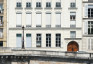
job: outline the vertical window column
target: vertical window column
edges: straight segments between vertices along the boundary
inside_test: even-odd
[[[32,42],[31,38],[32,40],[31,35],[32,34],[26,34],[26,47],[31,47]]]
[[[46,47],[51,47],[51,34],[46,34]]]
[[[41,13],[36,13],[36,27],[41,27],[42,18]]]
[[[26,27],[31,27],[32,23],[32,14],[30,13],[26,13]]]
[[[20,34],[16,34],[16,47],[20,47],[21,49],[22,45],[22,35]]]
[[[56,47],[61,47],[61,34],[56,34]]]
[[[56,27],[61,27],[61,13],[56,13]]]
[[[46,27],[51,27],[51,13],[46,13]]]
[[[16,27],[21,27],[22,23],[21,25],[22,21],[22,14],[21,13],[17,13],[16,16]]]
[[[41,34],[37,34],[36,37],[36,47],[41,47],[41,42],[42,38],[41,40]]]

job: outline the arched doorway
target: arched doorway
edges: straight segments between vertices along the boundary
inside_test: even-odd
[[[76,43],[78,42],[72,41],[68,43],[67,47],[67,51],[71,52],[75,52],[79,50],[79,45]]]

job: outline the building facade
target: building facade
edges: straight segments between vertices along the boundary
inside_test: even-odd
[[[5,0],[0,0],[0,47],[6,47],[8,45],[6,44],[7,38],[7,24],[6,26],[7,22],[7,5],[6,7],[7,1]]]
[[[7,36],[7,46],[10,47],[15,47],[19,48],[22,47],[22,39],[23,35],[22,30],[22,26],[24,26],[24,40],[25,48],[30,48],[42,50],[48,50],[65,51],[81,51],[83,50],[82,39],[82,1],[80,0],[47,0],[8,0],[7,3]]]
[[[92,49],[93,51],[93,35],[92,37],[93,31],[93,25],[92,27],[93,23],[93,20],[92,22],[93,19],[92,20],[93,17],[92,13],[93,15],[92,11],[93,13],[93,1],[91,0],[83,0],[83,42],[82,42],[84,46],[83,46],[85,51],[86,50],[89,52],[93,52]]]

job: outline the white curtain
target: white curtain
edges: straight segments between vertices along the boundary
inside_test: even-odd
[[[16,16],[16,25],[21,25],[22,19],[22,14],[21,13],[17,13]]]
[[[26,47],[31,47],[31,34],[26,34]]]
[[[46,15],[46,25],[51,25],[51,15],[52,14],[48,13]]]
[[[41,13],[37,13],[36,16],[36,25],[41,25]]]
[[[60,13],[56,13],[56,25],[61,25],[61,14]]]
[[[31,13],[27,13],[26,16],[26,25],[31,25],[32,21],[32,14]]]
[[[85,13],[85,17],[89,16],[88,15],[88,4],[85,4],[85,11],[84,9]]]
[[[22,47],[22,35],[21,34],[17,34],[16,37],[16,47]]]
[[[88,34],[88,21],[85,21],[84,24],[84,34]]]

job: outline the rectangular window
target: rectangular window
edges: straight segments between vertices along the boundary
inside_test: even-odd
[[[61,45],[61,34],[56,34],[56,47],[60,47]]]
[[[0,4],[0,13],[3,13],[3,6],[4,5]]]
[[[46,13],[46,27],[51,27],[51,13]]]
[[[16,7],[22,7],[22,3],[21,2],[17,2],[16,5]]]
[[[1,27],[0,32],[0,38],[3,38],[3,29]]]
[[[26,5],[27,8],[30,8],[31,7],[31,3],[29,2],[27,2]]]
[[[21,27],[22,18],[22,14],[21,13],[17,13],[16,16],[16,27]]]
[[[75,28],[76,26],[76,21],[69,21],[71,22],[70,25],[71,28]]]
[[[76,7],[76,1],[75,0],[71,0],[70,7],[73,7],[71,8]]]
[[[0,26],[4,25],[3,24],[3,16],[0,16]]]
[[[32,42],[31,39],[31,34],[26,34],[26,47],[31,47]]]
[[[76,13],[74,12],[70,12],[70,18],[71,22],[72,20],[76,20]]]
[[[56,27],[61,27],[61,13],[56,13]]]
[[[93,34],[93,21],[88,21],[88,34]]]
[[[51,34],[46,34],[46,47],[51,47]]]
[[[89,50],[93,50],[93,39],[88,39],[88,48]]]
[[[26,13],[26,27],[31,27],[32,19],[32,14],[30,13]]]
[[[0,41],[0,47],[3,47],[3,41]]]
[[[37,34],[36,37],[36,47],[41,47],[41,42],[42,38],[41,40],[41,34]]]
[[[21,49],[22,45],[22,35],[20,34],[16,34],[16,47],[20,47]]]
[[[51,7],[51,2],[46,2],[46,7]]]
[[[93,16],[93,5],[88,5],[88,18],[92,18]]]
[[[76,31],[70,31],[70,38],[76,38]]]
[[[36,7],[41,7],[41,2],[36,2]]]
[[[36,27],[41,27],[42,18],[41,13],[36,13]]]
[[[61,7],[61,2],[56,2],[56,7]]]

